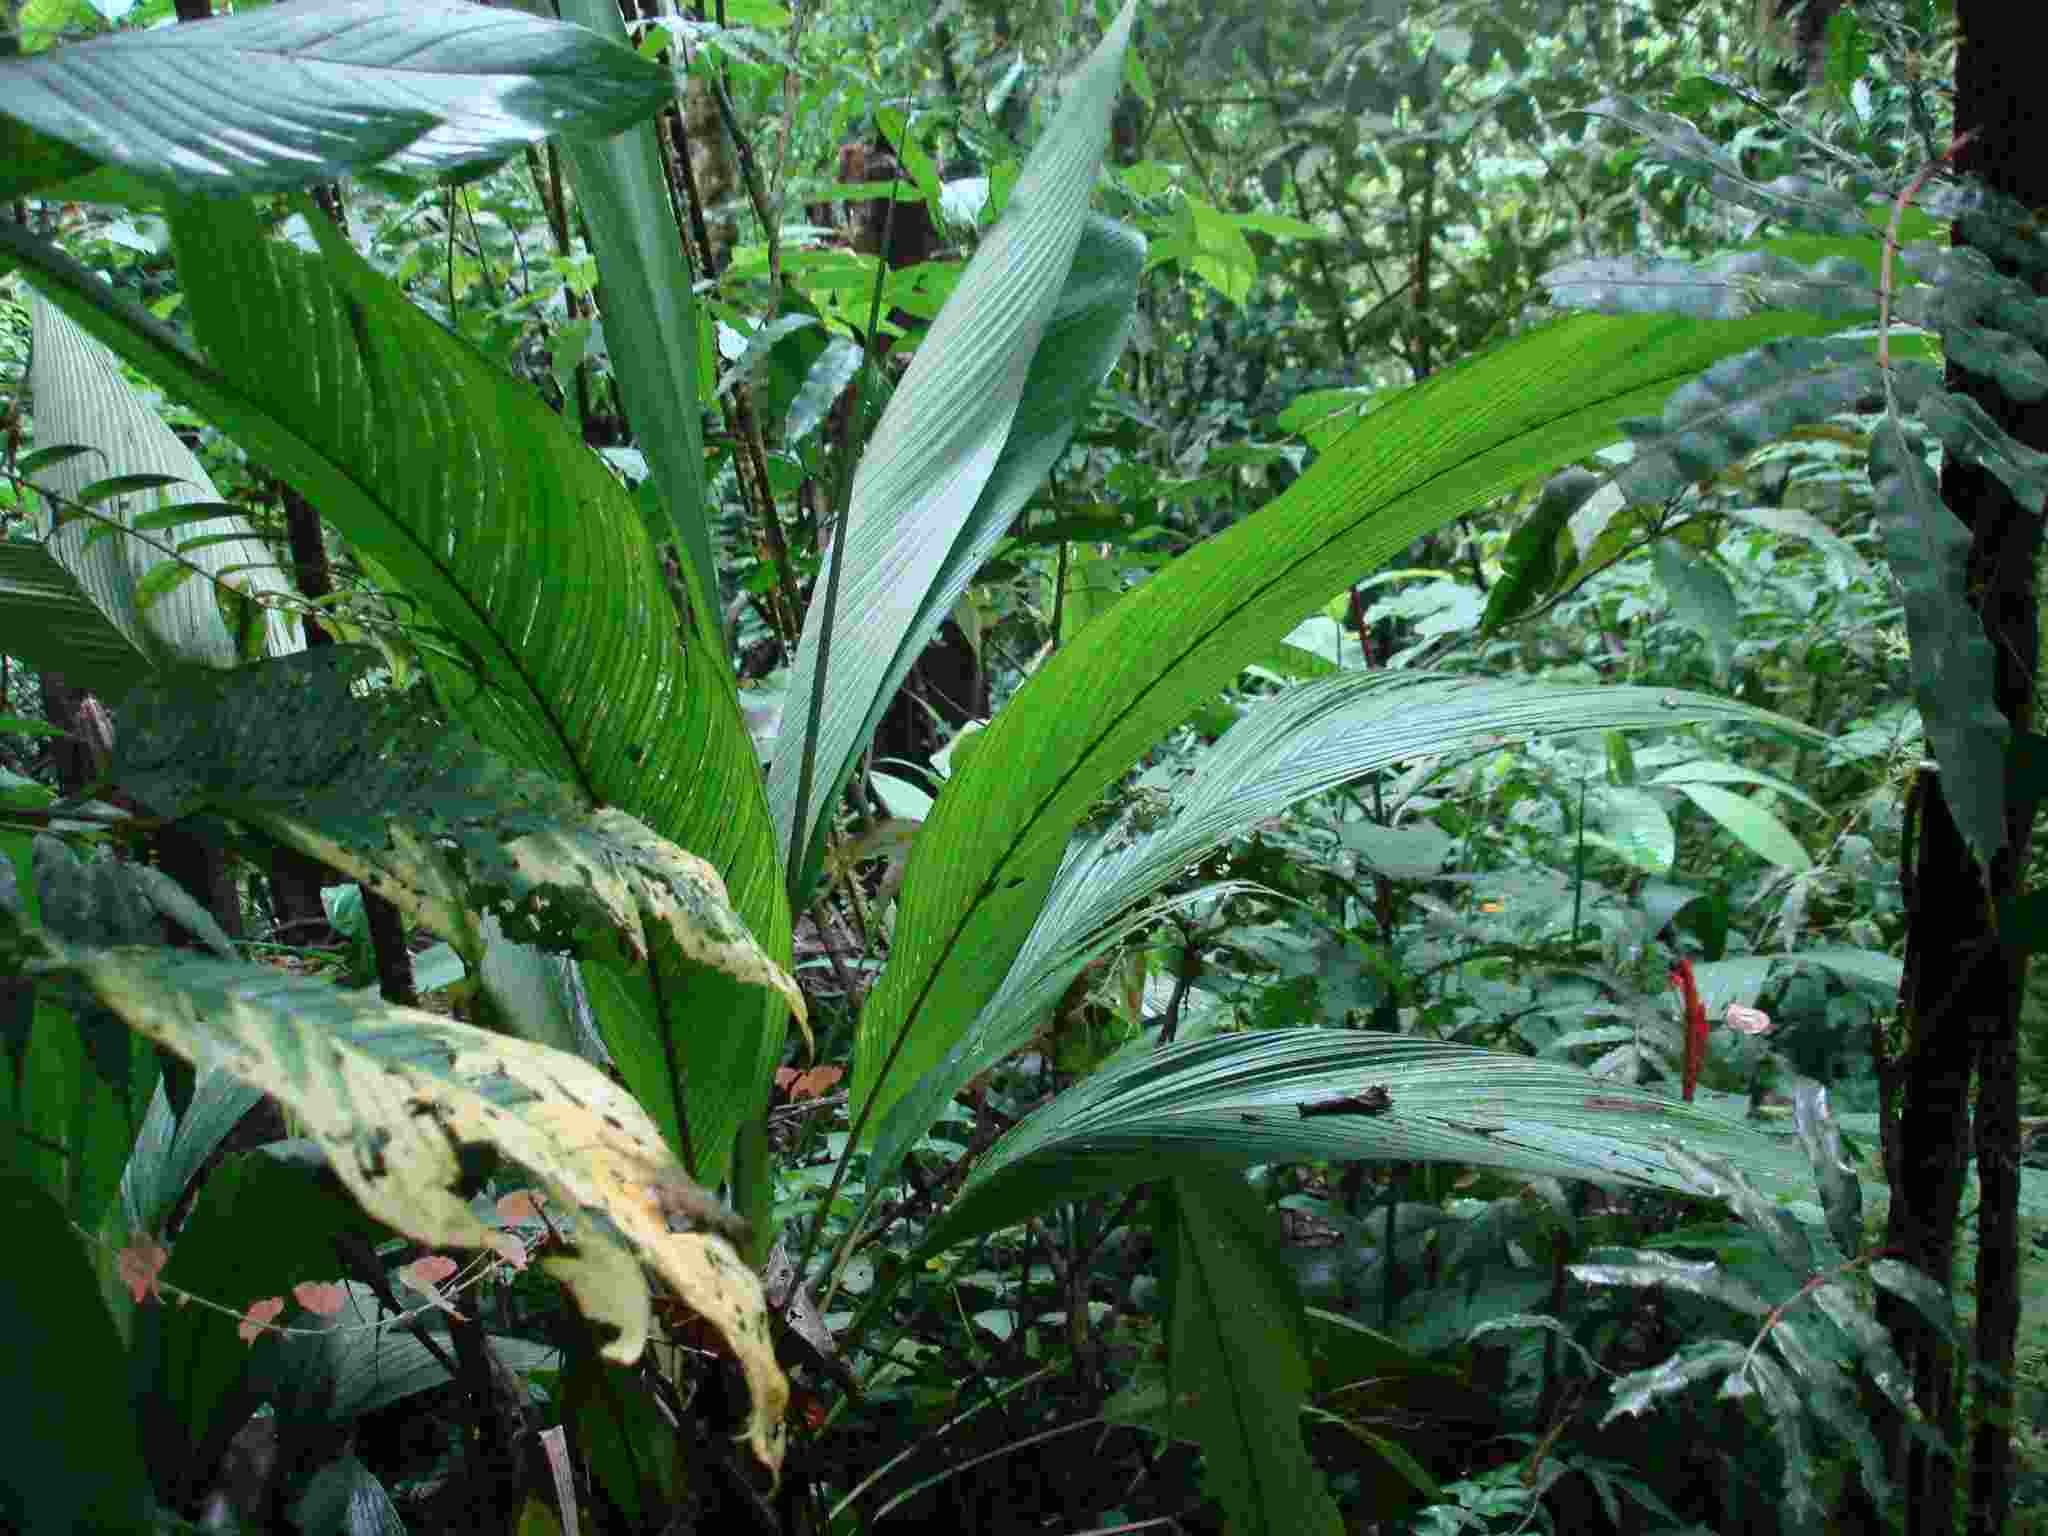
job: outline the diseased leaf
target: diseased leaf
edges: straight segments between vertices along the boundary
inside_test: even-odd
[[[329,646],[229,673],[187,673],[136,688],[120,704],[115,773],[133,795],[169,818],[210,809],[245,820],[375,890],[458,948],[472,965],[481,962],[480,914],[491,914],[509,937],[553,951],[644,966],[658,951],[679,982],[700,966],[779,993],[801,1015],[805,1004],[793,980],[762,952],[728,904],[722,882],[708,864],[658,838],[620,810],[585,811],[563,787],[542,775],[516,770],[400,693],[363,686],[382,660],[366,647]]]
[[[644,1110],[603,1072],[574,1056],[260,967],[189,958],[168,950],[94,951],[42,940],[45,963],[82,980],[135,1030],[203,1067],[219,1065],[278,1099],[328,1153],[328,1165],[368,1214],[431,1248],[496,1250],[497,1232],[478,1218],[461,1192],[464,1148],[491,1148],[529,1173],[547,1192],[558,1219],[572,1224],[573,1249],[543,1261],[605,1334],[604,1355],[623,1364],[637,1359],[648,1340],[650,1304],[642,1263],[722,1335],[745,1370],[752,1396],[747,1435],[754,1452],[772,1472],[781,1465],[787,1385],[776,1364],[760,1284],[722,1235],[673,1229],[664,1190],[692,1188]],[[252,1307],[243,1325],[248,1339],[282,1307]]]

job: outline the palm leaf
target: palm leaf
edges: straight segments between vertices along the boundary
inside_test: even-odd
[[[1085,964],[1129,930],[1157,916],[1142,906],[1204,853],[1299,800],[1403,761],[1501,745],[1545,734],[1632,728],[1673,728],[1693,722],[1752,723],[1811,739],[1814,734],[1779,716],[1711,696],[1646,689],[1485,680],[1383,671],[1341,674],[1296,688],[1260,704],[1201,759],[1159,830],[1113,852],[1092,846],[1065,862],[1028,937],[970,1028],[885,1118],[868,1182],[875,1189],[965,1082],[1027,1043],[1041,1015]]]
[[[1308,611],[1422,535],[1495,495],[1596,450],[1712,360],[1750,347],[1770,335],[1826,323],[1782,314],[1720,324],[1651,317],[1578,317],[1535,332],[1401,394],[1338,442],[1276,502],[1176,562],[1083,631],[1019,691],[951,782],[918,840],[904,888],[891,961],[864,1009],[857,1039],[853,1095],[868,1125],[942,1056],[1000,983],[1036,918],[1064,856],[1069,833],[1105,786],[1166,732],[1232,681],[1245,663],[1270,653]]]
[[[1025,1219],[1053,1200],[1070,1200],[1206,1165],[1357,1161],[1444,1162],[1685,1192],[1693,1188],[1665,1154],[1666,1144],[1719,1154],[1765,1192],[1781,1198],[1810,1198],[1811,1174],[1795,1141],[1763,1134],[1735,1115],[1601,1078],[1578,1067],[1414,1037],[1326,1028],[1226,1034],[1158,1050],[1105,1067],[1026,1120],[981,1163],[927,1243],[934,1250]],[[1382,1113],[1301,1113],[1302,1106],[1360,1093],[1383,1086],[1392,1102]]]

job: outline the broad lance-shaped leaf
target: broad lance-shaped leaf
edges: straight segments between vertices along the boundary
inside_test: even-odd
[[[2005,843],[2005,755],[2010,726],[1996,707],[1996,657],[1968,591],[1969,532],[1941,498],[1932,470],[1907,443],[1897,420],[1888,416],[1872,435],[1869,469],[1888,562],[1903,590],[1914,696],[1940,770],[1943,796],[1969,849],[1986,863]]]
[[[1396,396],[1327,450],[1277,501],[1176,561],[1075,636],[1003,709],[940,799],[912,854],[889,964],[863,1012],[856,1044],[854,1102],[870,1124],[942,1057],[1000,983],[1038,914],[1078,822],[1105,787],[1168,731],[1235,679],[1243,665],[1271,654],[1306,614],[1418,538],[1502,491],[1540,477],[1613,441],[1623,420],[1659,408],[1670,391],[1712,361],[1776,335],[1826,328],[1817,318],[1785,313],[1725,324],[1652,317],[1577,317],[1526,335]]]
[[[1248,1536],[1338,1536],[1345,1525],[1303,1443],[1301,1416],[1310,1384],[1305,1313],[1293,1275],[1284,1262],[1277,1217],[1239,1177],[1209,1173],[1175,1179],[1166,1203],[1172,1215],[1173,1260],[1169,1364],[1170,1433],[1203,1446],[1205,1492],[1221,1503],[1230,1530]]]
[[[680,553],[699,638],[713,650],[724,648],[718,618],[721,605],[704,479],[697,326],[690,272],[675,232],[675,217],[653,123],[643,122],[614,137],[573,139],[561,145],[598,268],[607,342],[624,409],[649,468],[649,485],[666,514],[660,527],[649,527],[657,541],[673,539]],[[624,48],[627,40],[617,0],[562,0],[561,16]]]
[[[437,0],[339,0],[335,3],[264,8],[194,27],[156,27],[0,62],[0,111],[55,139],[185,193],[221,194],[300,187],[389,160],[418,173],[437,173],[501,157],[525,144],[568,131],[604,137],[657,110],[673,93],[667,70],[581,28],[515,13]]]
[[[1117,850],[1098,840],[1068,858],[1010,969],[969,1028],[884,1118],[870,1166],[869,1189],[876,1192],[959,1089],[994,1062],[1026,1045],[1046,1009],[1090,960],[1157,913],[1145,905],[1208,850],[1304,798],[1401,762],[1516,742],[1547,734],[1615,729],[1673,729],[1700,721],[1726,727],[1745,723],[1813,741],[1819,738],[1790,720],[1721,698],[1662,690],[1504,681],[1382,671],[1334,675],[1258,703],[1200,761],[1158,829]]]
[[[1686,1193],[1692,1187],[1665,1154],[1669,1143],[1720,1154],[1766,1193],[1794,1198],[1811,1197],[1808,1166],[1791,1138],[1767,1136],[1736,1116],[1604,1078],[1575,1066],[1414,1037],[1311,1028],[1224,1035],[1118,1058],[1026,1119],[984,1159],[927,1241],[932,1251],[1029,1218],[1051,1201],[1076,1199],[1200,1166],[1361,1160],[1460,1163]],[[1302,1113],[1302,1108],[1344,1098],[1366,1101],[1353,1109]]]
[[[672,644],[676,618],[638,511],[605,469],[534,396],[414,309],[316,214],[310,221],[326,261],[268,242],[248,208],[223,202],[174,208],[173,227],[195,324],[216,362],[203,362],[179,336],[22,227],[0,220],[0,248],[18,259],[42,291],[91,334],[228,431],[250,454],[287,478],[436,626],[423,655],[451,709],[498,751],[568,782],[590,803],[613,804],[716,866],[746,924],[778,964],[788,956],[789,917],[754,752],[739,715],[731,672],[708,646]],[[599,1025],[615,1055],[662,1062],[660,1074],[628,1081],[655,1104],[688,1059],[695,1165],[707,1179],[721,1171],[733,1130],[763,1108],[785,1035],[781,1012],[742,1016],[735,1006],[685,1017],[647,982],[632,994],[608,990]]]
[[[805,1004],[793,980],[765,955],[730,908],[716,871],[614,808],[587,811],[559,782],[512,767],[402,694],[361,689],[382,660],[367,648],[332,646],[228,673],[188,672],[137,687],[119,705],[114,777],[167,820],[209,809],[249,823],[361,882],[455,945],[474,969],[481,963],[481,918],[489,913],[512,939],[618,968],[656,964],[684,1011],[720,1006],[734,982],[776,990],[801,1019]],[[668,1080],[652,1102],[675,1133],[678,1084]]]
[[[49,550],[91,594],[100,611],[151,660],[230,667],[243,657],[243,648],[224,620],[216,593],[200,573],[212,574],[256,595],[281,596],[293,590],[269,544],[240,516],[219,516],[145,532],[141,537],[105,536],[102,523],[50,502],[64,523],[50,532],[53,518],[44,518]],[[79,444],[96,450],[38,471],[34,478],[39,487],[75,499],[89,483],[122,474],[165,475],[183,483],[99,502],[93,510],[132,528],[141,514],[202,502],[221,505],[221,497],[196,457],[121,375],[116,358],[47,300],[35,295],[30,302],[33,346],[30,379],[37,436],[42,444]],[[141,595],[155,572],[174,561],[166,550],[189,538],[219,539],[175,558],[179,567],[196,567],[195,575],[145,607]],[[304,644],[290,613],[273,610],[261,616],[263,650],[283,655]]]
[[[487,1146],[520,1167],[546,1189],[552,1217],[572,1223],[573,1252],[543,1261],[606,1333],[605,1356],[629,1364],[647,1343],[651,1310],[643,1263],[726,1340],[746,1374],[752,1399],[746,1438],[770,1471],[780,1469],[788,1386],[775,1361],[760,1282],[717,1232],[670,1229],[681,1210],[715,1217],[716,1203],[687,1180],[639,1102],[598,1069],[574,1056],[409,1009],[394,1007],[267,967],[194,959],[169,950],[84,951],[44,940],[46,962],[80,978],[136,1031],[204,1068],[221,1067],[278,1099],[327,1153],[329,1167],[370,1215],[427,1246],[501,1251],[507,1237],[479,1220],[464,1194],[463,1148]]]
[[[777,834],[802,891],[816,868],[818,832],[886,700],[992,544],[1062,450],[1080,408],[1120,349],[1134,294],[1130,236],[1101,232],[1101,267],[1070,300],[1070,320],[1079,330],[1056,353],[1046,332],[1075,264],[1122,74],[1122,59],[1136,10],[1131,0],[1070,83],[1058,115],[1026,163],[1003,218],[980,246],[902,378],[859,463],[846,522],[828,559],[843,562],[817,740],[801,729],[817,687],[826,584],[821,580],[809,609],[769,785]],[[1033,396],[1032,433],[1002,465],[1028,389]],[[805,752],[815,760],[800,828],[797,802]]]

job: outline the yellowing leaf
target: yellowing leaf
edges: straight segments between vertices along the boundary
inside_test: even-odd
[[[553,1219],[572,1243],[543,1261],[608,1340],[603,1353],[621,1364],[637,1360],[648,1342],[651,1305],[643,1264],[720,1333],[747,1376],[752,1399],[746,1437],[763,1464],[779,1475],[789,1387],[775,1360],[761,1285],[725,1238],[684,1227],[744,1231],[744,1224],[685,1176],[641,1105],[600,1070],[576,1056],[259,966],[233,965],[162,949],[84,950],[35,937],[53,967],[78,975],[130,1027],[205,1068],[217,1065],[277,1098],[326,1152],[332,1169],[369,1214],[434,1249],[492,1249],[504,1235],[478,1218],[464,1194],[463,1151],[491,1147],[524,1170],[545,1192]],[[442,1260],[409,1266],[424,1279],[446,1278]]]

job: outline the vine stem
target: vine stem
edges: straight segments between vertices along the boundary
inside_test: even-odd
[[[1974,128],[1957,135],[1943,154],[1927,162],[1895,199],[1881,257],[1878,363],[1885,372],[1889,389],[1890,364],[1888,348],[1893,290],[1893,255],[1899,247],[1898,236],[1906,206],[1913,201],[1933,174],[1950,161],[1977,136]]]

